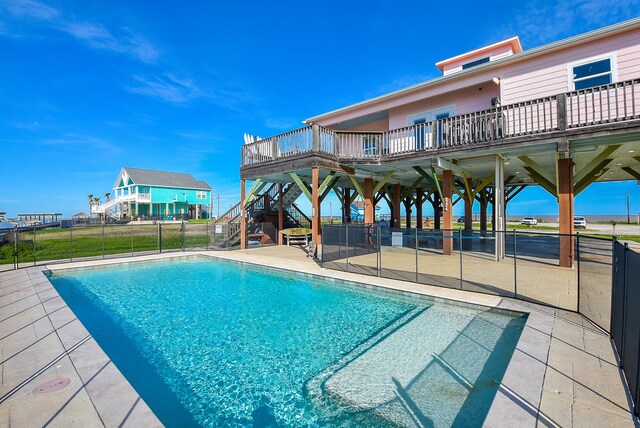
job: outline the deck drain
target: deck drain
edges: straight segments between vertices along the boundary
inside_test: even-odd
[[[58,378],[46,382],[40,385],[33,390],[33,394],[45,394],[61,390],[65,387],[70,383],[70,378]]]

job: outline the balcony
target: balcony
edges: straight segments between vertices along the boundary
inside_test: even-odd
[[[536,99],[392,130],[375,132],[341,131],[333,130],[314,125],[261,140],[242,146],[242,167],[250,167],[270,162],[289,159],[306,154],[320,154],[345,163],[377,162],[415,155],[435,155],[467,150],[492,148],[515,143],[527,143],[554,138],[565,138],[582,134],[637,126],[640,118],[640,78]]]

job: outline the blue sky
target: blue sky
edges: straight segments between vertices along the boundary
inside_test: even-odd
[[[239,2],[79,1],[0,0],[0,143],[3,165],[0,169],[0,210],[14,217],[18,212],[58,211],[68,215],[87,209],[86,194],[102,195],[110,190],[122,165],[193,173],[196,178],[206,180],[220,197],[223,210],[238,200],[240,153],[243,131],[266,137],[298,127],[304,118],[438,76],[434,62],[519,34],[524,50],[638,16],[640,0],[618,1],[529,2],[493,1],[490,7],[480,1],[458,2],[452,10],[448,2],[315,2],[307,6],[299,2]],[[626,214],[625,193],[630,192],[632,212],[640,211],[640,188],[632,181],[591,186],[576,199],[576,211],[585,214]],[[554,200],[541,189],[527,189],[509,205],[509,214],[556,214]],[[602,193],[609,195],[606,204],[602,203]]]

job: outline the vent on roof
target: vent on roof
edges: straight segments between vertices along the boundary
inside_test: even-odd
[[[481,64],[486,63],[490,61],[490,57],[486,57],[464,64],[462,64],[462,69],[464,70]]]

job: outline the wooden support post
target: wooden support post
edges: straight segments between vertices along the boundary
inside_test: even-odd
[[[370,224],[374,223],[375,210],[374,195],[374,184],[372,178],[364,178],[364,195],[363,199],[364,207],[364,224]]]
[[[416,188],[416,203],[415,201],[416,208],[416,226],[419,230],[423,228],[423,213],[422,208],[423,206],[424,192],[423,188]]]
[[[283,192],[283,184],[279,184],[278,187],[278,245],[284,245],[284,239],[282,233],[283,228],[284,230],[284,215]]]
[[[412,216],[411,203],[411,198],[410,196],[406,196],[404,200],[405,214],[405,227],[407,228],[411,228],[412,224],[411,218]]]
[[[574,205],[573,182],[573,161],[569,158],[567,159],[559,159],[557,163],[558,184],[559,220],[560,232],[560,249],[559,266],[564,267],[572,267],[574,259],[574,241],[573,237],[574,229]]]
[[[245,180],[241,180],[240,211],[240,247],[242,250],[246,249],[246,225],[245,210],[245,206],[244,202],[245,200],[246,184]]]
[[[452,170],[444,170],[442,179],[443,185],[442,190],[443,202],[442,200],[443,212],[443,229],[445,230],[444,235],[448,236],[452,236],[453,232],[453,207],[452,203],[453,175]],[[452,237],[443,239],[443,255],[453,255],[453,241]]]
[[[343,222],[346,223],[351,223],[351,189],[349,188],[344,188],[343,191],[343,218],[344,216]]]
[[[394,184],[392,199],[392,227],[396,228],[400,228],[400,214],[401,192],[401,184]]]
[[[312,170],[312,227],[312,240],[316,242],[316,244],[320,244],[320,230],[321,210],[319,198],[319,168],[315,166]]]

